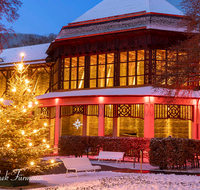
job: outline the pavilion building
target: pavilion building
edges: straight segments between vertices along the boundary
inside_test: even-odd
[[[170,63],[172,55],[176,57],[175,63],[179,57],[179,52],[169,52],[169,47],[175,44],[180,40],[185,40],[184,28],[180,28],[178,24],[183,17],[183,13],[165,0],[103,0],[103,1],[72,22],[62,28],[56,39],[51,43],[46,52],[48,55],[46,59],[46,64],[37,65],[40,68],[44,68],[49,74],[44,81],[49,83],[47,91],[39,94],[38,99],[43,106],[41,110],[46,113],[52,126],[50,132],[51,143],[57,146],[60,135],[78,135],[101,136],[128,137],[166,137],[170,135],[173,137],[200,139],[199,121],[200,115],[199,96],[194,94],[189,98],[176,98],[175,103],[168,104],[164,94],[154,92],[151,86],[155,81],[156,71],[161,65]]]

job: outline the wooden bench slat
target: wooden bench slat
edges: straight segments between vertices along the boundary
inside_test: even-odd
[[[102,168],[99,166],[92,166],[92,165],[89,160],[88,158],[61,158],[62,162],[63,160],[64,166],[65,166],[67,170],[66,172],[66,176],[67,178],[68,171],[71,170],[75,170],[75,174],[78,178],[77,172],[80,171],[85,171],[85,173],[88,171],[94,171],[95,173],[95,170],[100,169]]]
[[[118,152],[104,151],[100,151],[98,156],[94,157],[98,159],[98,161],[101,159],[109,159],[116,160],[116,162],[121,161],[123,159],[124,153],[125,152]]]

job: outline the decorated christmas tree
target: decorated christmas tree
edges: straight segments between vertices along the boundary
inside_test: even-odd
[[[1,176],[6,174],[6,172],[12,173],[11,172],[16,169],[20,169],[20,172],[27,176],[34,173],[38,173],[42,171],[51,167],[55,166],[54,160],[45,161],[41,158],[53,152],[53,150],[50,145],[48,141],[48,137],[49,127],[43,115],[38,110],[39,105],[37,100],[34,95],[33,88],[33,82],[29,80],[26,74],[28,66],[24,66],[22,58],[21,64],[15,65],[15,74],[9,79],[7,92],[5,94],[0,100],[0,164]]]

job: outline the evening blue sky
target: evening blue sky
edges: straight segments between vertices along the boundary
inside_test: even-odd
[[[9,24],[3,21],[3,24],[6,24],[8,26],[12,26],[16,33],[38,34],[42,35],[46,35],[52,33],[58,34],[62,27],[66,25],[74,20],[93,7],[97,4],[103,0],[46,0],[21,0],[23,4],[19,11],[20,17],[14,24]],[[175,6],[180,9],[179,5],[182,0],[166,0]]]

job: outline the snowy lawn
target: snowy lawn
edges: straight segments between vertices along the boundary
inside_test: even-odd
[[[110,172],[98,172],[96,176],[93,172],[89,172],[85,177],[84,173],[79,173],[79,178],[75,177],[72,173],[67,179],[64,174],[43,176],[43,180],[36,182],[38,183],[42,183],[49,186],[45,188],[37,188],[37,190],[42,190],[46,189],[57,190],[108,190],[106,189],[115,190],[117,189],[122,190],[129,190],[133,189],[146,190],[154,189],[159,190],[167,189],[180,190],[195,190],[200,189],[200,177],[196,176],[177,175],[171,174],[173,175],[155,174],[126,174]],[[30,182],[35,182],[34,180]],[[48,185],[53,185],[51,187]]]

